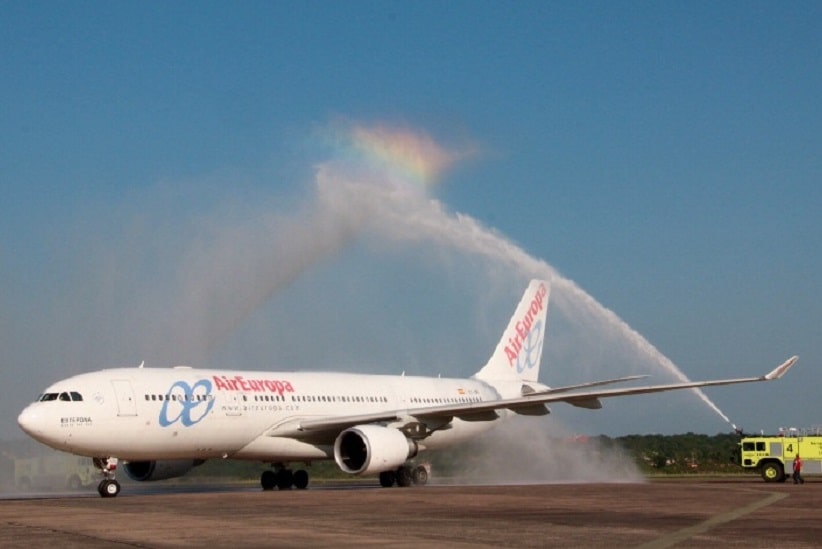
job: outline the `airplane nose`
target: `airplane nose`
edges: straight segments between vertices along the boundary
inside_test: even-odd
[[[37,411],[33,406],[28,406],[20,413],[17,419],[18,424],[24,432],[36,439],[42,436],[43,427],[42,422],[42,414]]]
[[[60,428],[60,424],[49,409],[44,410],[42,406],[35,402],[24,409],[17,418],[18,424],[24,432],[37,441],[57,449],[63,449],[67,442],[67,437],[71,436]]]

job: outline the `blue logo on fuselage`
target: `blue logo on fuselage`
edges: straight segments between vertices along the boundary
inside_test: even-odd
[[[206,417],[213,407],[215,402],[212,396],[212,382],[206,379],[202,379],[190,385],[185,381],[177,381],[170,388],[163,403],[159,417],[159,424],[163,427],[167,427],[179,421],[183,426],[188,427],[196,424]],[[177,414],[169,417],[170,407],[172,414]],[[203,388],[200,392],[196,392],[199,387]],[[175,393],[175,388],[181,389]]]

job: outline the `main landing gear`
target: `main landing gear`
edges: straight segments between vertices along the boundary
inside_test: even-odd
[[[97,486],[97,490],[101,497],[108,498],[115,497],[120,493],[121,487],[115,476],[118,459],[113,457],[107,458],[93,458],[94,465],[99,469],[104,477]]]
[[[429,475],[428,469],[422,465],[416,467],[402,466],[395,471],[384,471],[379,474],[379,481],[381,486],[386,488],[391,487],[395,484],[400,487],[408,487],[412,485],[426,485]]]
[[[275,469],[264,471],[261,476],[261,483],[263,490],[273,490],[275,487],[281,490],[285,490],[294,487],[298,489],[306,489],[309,483],[309,474],[304,470],[293,471],[280,464],[274,464]]]

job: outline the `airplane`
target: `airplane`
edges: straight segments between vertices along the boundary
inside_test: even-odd
[[[102,497],[117,497],[121,489],[115,474],[119,462],[129,477],[140,482],[179,477],[209,459],[251,460],[272,465],[259,479],[264,490],[308,487],[310,475],[303,469],[293,471],[288,464],[333,459],[343,472],[355,475],[378,475],[381,487],[420,485],[429,480],[426,467],[408,465],[420,452],[455,445],[478,436],[512,415],[539,416],[551,413],[547,403],[562,402],[582,408],[599,409],[603,398],[711,386],[775,380],[782,377],[798,359],[795,355],[765,376],[618,388],[600,387],[646,376],[631,376],[553,388],[538,382],[550,292],[549,282],[532,279],[488,362],[469,379],[344,373],[239,371],[195,369],[190,367],[159,368],[131,367],[85,373],[54,383],[19,414],[18,425],[33,438],[56,449],[92,458],[103,475],[97,490]]]

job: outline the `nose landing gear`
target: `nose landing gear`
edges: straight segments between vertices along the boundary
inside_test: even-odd
[[[120,493],[121,487],[115,476],[118,459],[114,457],[106,458],[93,458],[93,464],[99,469],[104,477],[97,486],[97,490],[100,496],[106,498],[115,497]]]

